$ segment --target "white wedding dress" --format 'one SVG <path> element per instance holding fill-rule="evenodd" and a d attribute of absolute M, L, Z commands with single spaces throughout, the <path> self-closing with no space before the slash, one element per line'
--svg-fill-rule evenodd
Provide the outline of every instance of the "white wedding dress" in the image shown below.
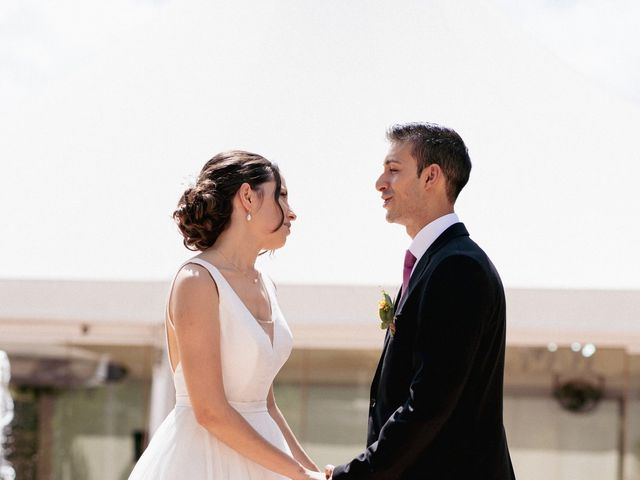
<path fill-rule="evenodd" d="M 220 344 L 224 389 L 229 402 L 260 435 L 283 451 L 292 455 L 282 433 L 267 411 L 266 398 L 274 378 L 287 359 L 292 349 L 292 334 L 277 303 L 274 285 L 268 281 L 263 282 L 270 301 L 274 323 L 272 344 L 269 337 L 219 271 L 210 263 L 196 258 L 185 263 L 200 265 L 208 270 L 217 284 L 220 302 Z M 173 375 L 176 393 L 176 405 L 154 434 L 147 448 L 132 471 L 128 480 L 282 480 L 286 478 L 267 469 L 246 458 L 220 441 L 197 422 L 189 398 L 181 365 L 179 362 Z"/>

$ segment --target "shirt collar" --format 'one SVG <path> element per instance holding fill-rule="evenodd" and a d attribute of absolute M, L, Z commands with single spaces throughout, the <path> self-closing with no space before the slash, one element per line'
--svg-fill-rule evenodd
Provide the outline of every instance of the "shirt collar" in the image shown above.
<path fill-rule="evenodd" d="M 454 224 L 460 222 L 456 213 L 451 213 L 440 217 L 423 227 L 414 238 L 408 250 L 416 257 L 416 266 L 420 259 L 437 238 L 448 228 Z"/>

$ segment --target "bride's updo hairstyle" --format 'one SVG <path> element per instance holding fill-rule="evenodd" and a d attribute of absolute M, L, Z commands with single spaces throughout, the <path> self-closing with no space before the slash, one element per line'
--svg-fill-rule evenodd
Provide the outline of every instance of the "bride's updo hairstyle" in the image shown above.
<path fill-rule="evenodd" d="M 284 213 L 279 202 L 281 186 L 281 179 L 278 166 L 258 154 L 243 151 L 228 151 L 216 155 L 204 165 L 193 187 L 187 189 L 180 198 L 173 216 L 183 237 L 183 242 L 186 248 L 193 251 L 204 250 L 212 246 L 223 231 L 228 227 L 233 209 L 233 198 L 243 183 L 248 183 L 260 197 L 263 193 L 261 185 L 272 180 L 276 182 L 274 199 L 282 212 L 281 221 L 274 231 L 278 230 L 284 222 Z"/>

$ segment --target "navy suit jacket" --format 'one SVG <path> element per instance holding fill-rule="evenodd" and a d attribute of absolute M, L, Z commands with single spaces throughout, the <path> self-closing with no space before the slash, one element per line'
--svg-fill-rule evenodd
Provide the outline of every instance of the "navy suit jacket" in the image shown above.
<path fill-rule="evenodd" d="M 498 274 L 488 257 L 470 238 L 463 224 L 457 222 L 440 235 L 417 263 L 405 294 L 396 308 L 396 333 L 392 336 L 387 332 L 384 348 L 371 388 L 367 448 L 358 458 L 335 468 L 333 478 L 337 480 L 428 479 L 441 480 L 515 480 L 503 425 L 503 380 L 505 345 L 505 303 L 504 290 Z"/>

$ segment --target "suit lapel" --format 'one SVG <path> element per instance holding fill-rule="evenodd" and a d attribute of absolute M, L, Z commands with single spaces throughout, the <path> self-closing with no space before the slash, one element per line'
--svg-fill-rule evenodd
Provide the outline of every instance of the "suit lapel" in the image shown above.
<path fill-rule="evenodd" d="M 445 230 L 426 251 L 424 255 L 420 258 L 407 287 L 407 294 L 403 296 L 401 287 L 394 303 L 395 307 L 395 316 L 399 316 L 407 299 L 411 296 L 419 280 L 426 271 L 432 256 L 436 252 L 452 239 L 465 235 L 470 234 L 462 223 L 455 223 Z M 391 340 L 391 335 L 388 329 L 384 339 L 384 344 L 376 372 L 371 383 L 371 397 L 375 397 L 382 368 L 389 344 Z"/>
<path fill-rule="evenodd" d="M 469 235 L 463 223 L 456 223 L 444 231 L 432 244 L 418 262 L 409 282 L 406 295 L 403 295 L 402 288 L 399 290 L 394 303 L 395 316 L 399 316 L 408 297 L 411 296 L 417 282 L 424 274 L 431 258 L 439 249 L 452 239 L 460 236 Z M 383 348 L 379 362 L 372 383 L 372 387 L 376 387 L 378 381 L 383 362 L 391 336 L 387 329 Z"/>
<path fill-rule="evenodd" d="M 407 294 L 400 297 L 400 303 L 395 310 L 395 314 L 398 315 L 401 313 L 406 300 L 413 291 L 417 282 L 418 278 L 421 277 L 429 262 L 430 256 L 428 250 L 421 258 L 416 266 L 414 271 L 410 279 L 409 283 L 407 287 Z"/>
<path fill-rule="evenodd" d="M 445 245 L 454 238 L 462 236 L 468 236 L 469 234 L 463 223 L 456 223 L 449 227 L 439 236 L 435 240 L 418 262 L 408 284 L 406 295 L 400 296 L 400 303 L 395 309 L 396 316 L 400 314 L 407 299 L 411 296 L 416 285 L 425 272 L 432 256 Z"/>

